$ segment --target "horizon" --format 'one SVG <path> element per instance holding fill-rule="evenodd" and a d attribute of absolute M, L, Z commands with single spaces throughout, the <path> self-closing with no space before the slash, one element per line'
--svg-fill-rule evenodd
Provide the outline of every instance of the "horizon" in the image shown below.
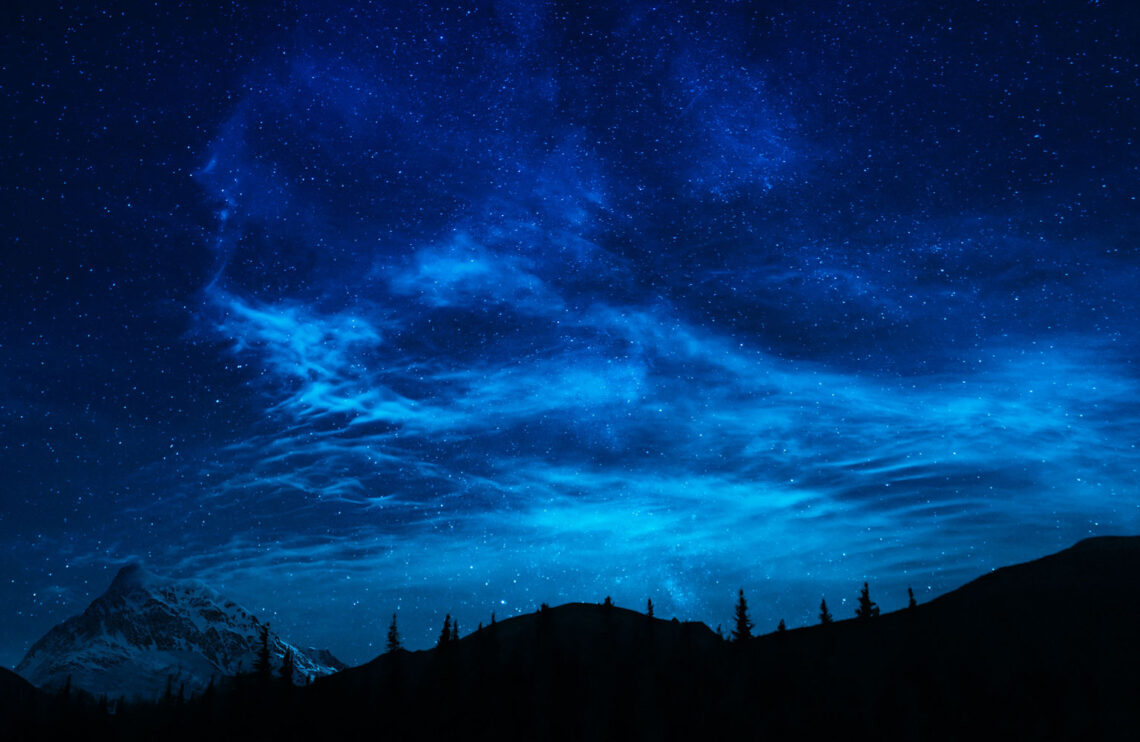
<path fill-rule="evenodd" d="M 3 218 L 9 245 L 0 253 L 0 663 L 12 667 L 51 626 L 80 611 L 110 583 L 112 566 L 138 560 L 158 574 L 199 579 L 267 620 L 294 644 L 326 648 L 353 665 L 379 654 L 394 610 L 410 646 L 431 646 L 447 612 L 468 632 L 480 621 L 574 600 L 656 605 L 659 615 L 728 626 L 738 589 L 744 588 L 758 629 L 810 624 L 821 597 L 844 618 L 866 580 L 883 611 L 905 605 L 909 585 L 921 604 L 995 568 L 1056 552 L 1090 536 L 1140 532 L 1139 247 L 1140 9 L 1106 2 L 1011 8 L 988 2 L 953 8 L 864 0 L 774 8 L 767 2 L 581 4 L 490 0 L 455 3 L 238 2 L 177 7 L 16 8 L 4 21 Z"/>
<path fill-rule="evenodd" d="M 488 626 L 492 615 L 497 623 L 536 614 L 544 606 L 550 609 L 579 605 L 586 606 L 603 606 L 606 598 L 613 598 L 608 594 L 600 600 L 571 599 L 561 603 L 550 605 L 543 603 L 521 611 L 502 615 L 493 609 L 486 619 L 460 625 L 460 640 Z M 1140 538 L 1140 535 L 1105 534 L 1080 540 L 1057 552 L 1052 552 L 1020 562 L 996 566 L 940 593 L 930 595 L 924 600 L 917 600 L 917 605 L 923 605 L 960 589 L 987 575 L 1006 567 L 1028 563 L 1044 557 L 1062 553 L 1088 541 L 1117 539 Z M 148 578 L 153 577 L 162 581 L 178 583 L 197 583 L 227 600 L 233 600 L 231 596 L 194 577 L 173 577 L 156 573 L 140 562 L 133 561 L 119 566 L 105 590 L 95 595 L 93 599 L 100 597 L 110 589 L 114 580 L 126 569 L 141 570 Z M 359 659 L 347 660 L 330 647 L 311 645 L 296 641 L 294 637 L 280 631 L 279 627 L 272 630 L 283 640 L 304 651 L 313 650 L 331 650 L 334 657 L 352 667 L 360 666 L 384 654 L 386 650 L 377 647 L 376 654 Z M 663 621 L 679 621 L 683 623 L 698 623 L 726 640 L 730 637 L 732 616 L 716 625 L 697 618 L 682 616 L 667 616 L 659 613 L 655 601 L 653 618 Z M 748 605 L 749 615 L 753 622 L 753 636 L 758 637 L 776 633 L 779 620 L 785 620 L 783 616 L 770 626 L 756 621 L 756 606 L 752 603 L 753 597 L 743 588 L 738 589 L 744 592 Z M 434 637 L 429 627 L 427 644 L 410 646 L 404 630 L 400 628 L 401 648 L 411 652 L 432 650 L 438 647 L 438 632 L 441 627 L 435 627 Z M 819 604 L 807 612 L 804 623 L 786 623 L 787 631 L 820 625 L 819 616 Z M 872 590 L 874 601 L 884 616 L 908 609 L 907 599 L 898 607 L 883 606 L 879 595 Z M 834 606 L 829 603 L 829 610 L 833 615 L 835 623 L 858 619 L 853 608 L 849 615 L 833 611 Z M 647 607 L 644 602 L 640 608 L 612 601 L 613 607 L 644 615 Z M 856 601 L 840 597 L 836 603 L 843 607 L 858 605 Z M 461 617 L 444 610 L 446 615 L 454 621 Z M 18 661 L 8 665 L 0 665 L 14 671 Z M 238 606 L 248 609 L 241 601 L 234 601 Z M 272 627 L 272 621 L 265 621 L 266 625 Z M 827 596 L 822 594 L 819 599 L 824 600 Z M 388 628 L 385 623 L 385 641 Z M 254 611 L 258 619 L 263 619 Z"/>

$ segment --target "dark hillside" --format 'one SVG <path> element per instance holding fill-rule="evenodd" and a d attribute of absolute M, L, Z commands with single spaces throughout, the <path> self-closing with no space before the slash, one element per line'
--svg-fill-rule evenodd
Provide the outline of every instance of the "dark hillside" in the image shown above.
<path fill-rule="evenodd" d="M 425 652 L 386 654 L 367 664 L 317 681 L 312 689 L 313 702 L 325 711 L 320 716 L 344 720 L 351 728 L 359 703 L 366 702 L 378 708 L 405 736 L 463 735 L 468 738 L 506 734 L 537 739 L 595 739 L 642 734 L 667 735 L 669 727 L 685 728 L 686 716 L 661 711 L 706 705 L 706 690 L 717 686 L 717 679 L 709 675 L 727 656 L 726 647 L 704 624 L 665 621 L 621 608 L 579 603 L 546 609 L 491 625 L 451 645 Z"/>
<path fill-rule="evenodd" d="M 395 651 L 300 688 L 272 678 L 242 677 L 187 702 L 174 697 L 157 704 L 128 705 L 109 718 L 90 702 L 40 694 L 10 675 L 1 676 L 4 708 L 31 708 L 38 725 L 29 736 L 17 724 L 14 738 L 51 738 L 83 728 L 85 738 L 136 740 L 306 739 L 497 740 L 896 739 L 900 740 L 1029 739 L 1132 740 L 1140 726 L 1140 621 L 1140 537 L 1087 540 L 1059 554 L 993 572 L 928 604 L 889 614 L 771 634 L 739 643 L 725 643 L 702 624 L 660 620 L 609 605 L 571 604 L 505 620 L 425 652 Z"/>
<path fill-rule="evenodd" d="M 745 697 L 760 698 L 761 713 L 735 714 L 734 724 L 754 722 L 776 734 L 807 728 L 836 733 L 855 724 L 891 738 L 949 739 L 978 734 L 1039 738 L 1128 739 L 1140 726 L 1140 681 L 1135 670 L 1140 659 L 1140 538 L 1109 538 L 1084 541 L 1063 552 L 1033 562 L 1000 569 L 930 603 L 865 621 L 854 620 L 761 637 L 748 646 L 736 666 L 737 675 L 719 713 L 733 716 L 733 703 Z"/>

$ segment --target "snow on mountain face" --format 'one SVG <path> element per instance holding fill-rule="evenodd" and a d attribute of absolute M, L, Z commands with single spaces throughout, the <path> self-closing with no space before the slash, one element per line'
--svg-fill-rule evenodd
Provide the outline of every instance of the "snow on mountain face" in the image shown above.
<path fill-rule="evenodd" d="M 261 622 L 256 616 L 197 581 L 167 579 L 153 575 L 136 564 L 122 568 L 106 592 L 91 603 L 85 611 L 54 627 L 31 648 L 15 670 L 40 688 L 61 687 L 70 676 L 72 685 L 98 696 L 152 699 L 164 693 L 169 684 L 176 693 L 181 687 L 187 694 L 204 690 L 212 679 L 252 671 L 260 640 Z M 309 677 L 331 674 L 345 666 L 324 650 L 300 650 L 270 631 L 268 637 L 273 666 L 280 667 L 286 650 L 292 650 L 295 664 L 294 682 L 303 683 Z"/>

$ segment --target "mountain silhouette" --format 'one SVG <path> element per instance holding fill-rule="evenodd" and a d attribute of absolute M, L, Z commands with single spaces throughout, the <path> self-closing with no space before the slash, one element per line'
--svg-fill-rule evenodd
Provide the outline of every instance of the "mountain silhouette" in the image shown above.
<path fill-rule="evenodd" d="M 1140 640 L 1140 537 L 1089 539 L 1053 556 L 995 571 L 929 603 L 872 618 L 797 628 L 729 644 L 701 624 L 659 619 L 611 605 L 574 603 L 504 620 L 427 651 L 391 651 L 363 665 L 317 679 L 310 685 L 232 683 L 185 703 L 128 705 L 109 723 L 87 714 L 88 739 L 168 739 L 633 740 L 878 738 L 903 740 L 1016 739 L 1133 739 L 1140 724 Z M 0 685 L 3 693 L 28 693 L 26 686 L 10 683 Z M 57 695 L 46 705 L 58 709 Z"/>
<path fill-rule="evenodd" d="M 1140 725 L 1140 644 L 1136 633 L 1140 609 L 1140 537 L 1088 539 L 1056 555 L 995 571 L 929 603 L 867 620 L 849 620 L 769 634 L 734 645 L 722 641 L 702 624 L 668 622 L 616 607 L 575 603 L 504 621 L 450 645 L 423 652 L 390 654 L 314 683 L 309 700 L 322 719 L 338 719 L 345 734 L 357 733 L 355 709 L 367 702 L 400 738 L 573 739 L 698 739 L 716 735 L 781 739 L 849 736 L 859 730 L 889 739 L 1040 738 L 1130 739 Z"/>
<path fill-rule="evenodd" d="M 1027 563 L 999 569 L 931 602 L 866 621 L 853 620 L 761 637 L 746 647 L 735 666 L 737 673 L 727 685 L 742 697 L 759 695 L 767 712 L 755 715 L 755 727 L 778 737 L 806 727 L 828 734 L 856 724 L 889 738 L 948 739 L 975 736 L 1020 738 L 1127 739 L 1140 727 L 1140 682 L 1137 675 L 1140 659 L 1137 620 L 1140 616 L 1140 537 L 1088 539 L 1063 552 Z"/>

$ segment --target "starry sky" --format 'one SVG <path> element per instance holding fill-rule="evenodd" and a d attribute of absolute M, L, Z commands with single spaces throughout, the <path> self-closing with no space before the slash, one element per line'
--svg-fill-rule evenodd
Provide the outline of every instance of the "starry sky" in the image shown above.
<path fill-rule="evenodd" d="M 602 600 L 727 627 L 738 588 L 746 590 L 759 631 L 813 623 L 821 595 L 839 618 L 848 616 L 864 579 L 885 611 L 904 606 L 908 584 L 925 601 L 995 567 L 1053 552 L 1089 535 L 1140 532 L 1140 326 L 1139 11 L 1133 2 L 557 2 L 288 2 L 10 3 L 0 17 L 0 227 L 0 663 L 11 666 L 49 626 L 81 610 L 132 559 L 170 576 L 199 578 L 265 616 L 287 637 L 360 663 L 380 652 L 393 610 L 410 648 L 430 646 L 447 611 L 462 628 L 561 602 Z"/>

